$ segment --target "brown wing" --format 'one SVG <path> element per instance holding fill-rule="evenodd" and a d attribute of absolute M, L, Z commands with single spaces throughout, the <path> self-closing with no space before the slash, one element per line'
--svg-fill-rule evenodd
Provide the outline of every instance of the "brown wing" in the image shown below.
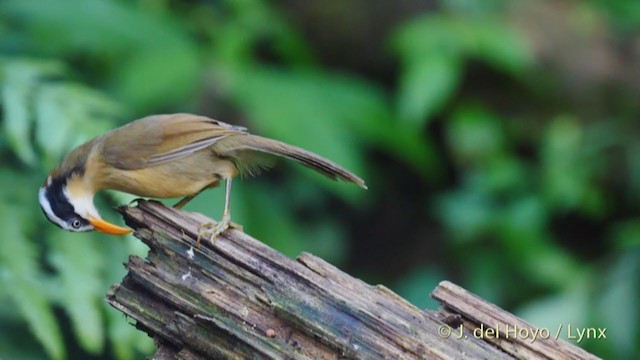
<path fill-rule="evenodd" d="M 215 120 L 206 117 L 189 114 L 174 114 L 170 115 L 153 115 L 138 120 L 103 135 L 101 154 L 105 162 L 119 169 L 131 170 L 154 166 L 182 158 L 213 145 L 217 141 L 233 134 L 244 133 L 246 129 Z"/>

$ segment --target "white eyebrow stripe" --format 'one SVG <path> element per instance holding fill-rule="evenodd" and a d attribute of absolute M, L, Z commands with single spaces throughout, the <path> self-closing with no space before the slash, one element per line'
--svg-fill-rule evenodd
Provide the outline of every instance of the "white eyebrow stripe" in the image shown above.
<path fill-rule="evenodd" d="M 64 229 L 69 229 L 68 224 L 54 213 L 48 200 L 46 197 L 46 188 L 42 187 L 39 191 L 39 201 L 43 210 L 44 210 L 46 214 L 49 219 L 57 224 Z"/>

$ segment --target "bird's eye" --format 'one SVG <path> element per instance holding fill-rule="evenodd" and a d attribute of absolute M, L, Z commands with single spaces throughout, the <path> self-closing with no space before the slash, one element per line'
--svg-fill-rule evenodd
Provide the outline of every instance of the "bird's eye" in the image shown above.
<path fill-rule="evenodd" d="M 82 223 L 78 220 L 74 220 L 71 225 L 72 225 L 73 228 L 77 229 L 81 227 Z"/>

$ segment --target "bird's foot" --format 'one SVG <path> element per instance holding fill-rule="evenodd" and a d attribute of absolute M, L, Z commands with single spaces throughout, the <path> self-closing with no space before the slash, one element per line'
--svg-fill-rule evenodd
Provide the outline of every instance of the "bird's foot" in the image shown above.
<path fill-rule="evenodd" d="M 216 223 L 210 222 L 206 223 L 202 225 L 198 228 L 198 237 L 196 245 L 199 247 L 202 238 L 208 238 L 213 246 L 217 237 L 231 226 L 236 225 L 230 221 L 230 215 L 224 215 L 220 221 Z"/>
<path fill-rule="evenodd" d="M 243 227 L 243 226 L 234 222 L 230 221 L 229 223 L 229 227 L 235 229 L 239 231 L 244 232 Z"/>

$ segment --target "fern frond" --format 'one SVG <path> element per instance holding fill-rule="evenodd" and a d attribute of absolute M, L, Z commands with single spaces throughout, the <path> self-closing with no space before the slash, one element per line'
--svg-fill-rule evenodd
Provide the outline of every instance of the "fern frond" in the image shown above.
<path fill-rule="evenodd" d="M 31 107 L 34 91 L 43 79 L 61 74 L 62 68 L 57 63 L 41 62 L 26 59 L 14 60 L 3 59 L 0 63 L 0 96 L 4 110 L 3 119 L 3 126 L 9 143 L 19 158 L 24 162 L 34 166 L 37 162 L 37 157 L 33 148 L 31 139 L 32 121 Z"/>
<path fill-rule="evenodd" d="M 42 273 L 37 260 L 37 252 L 34 243 L 27 238 L 25 231 L 24 220 L 29 217 L 25 214 L 19 212 L 20 208 L 16 209 L 4 202 L 0 208 L 0 238 L 2 238 L 2 251 L 0 251 L 0 264 L 4 267 L 0 281 L 6 289 L 10 289 L 9 294 L 18 310 L 23 316 L 33 333 L 42 345 L 50 357 L 56 359 L 64 359 L 66 353 L 60 329 L 52 310 L 51 304 L 46 292 L 42 291 Z"/>
<path fill-rule="evenodd" d="M 121 106 L 100 92 L 70 81 L 65 81 L 66 69 L 61 63 L 54 61 L 37 61 L 26 59 L 17 59 L 5 58 L 0 63 L 0 98 L 4 109 L 3 124 L 9 145 L 19 158 L 27 164 L 35 166 L 39 157 L 45 167 L 50 168 L 71 148 L 113 127 L 116 119 L 120 114 Z M 35 133 L 35 140 L 43 155 L 38 157 L 31 133 Z M 56 77 L 56 81 L 52 82 L 51 77 Z"/>
<path fill-rule="evenodd" d="M 95 235 L 84 235 L 81 239 L 59 231 L 55 231 L 49 236 L 50 248 L 48 256 L 51 263 L 57 272 L 62 288 L 61 304 L 69 315 L 74 329 L 74 333 L 83 348 L 92 353 L 97 354 L 102 352 L 104 345 L 104 327 L 101 309 L 103 290 L 101 286 L 101 274 L 105 260 L 98 250 L 99 246 Z"/>
<path fill-rule="evenodd" d="M 109 307 L 106 312 L 107 318 L 107 331 L 113 347 L 113 352 L 118 360 L 130 360 L 134 359 L 137 353 L 149 354 L 153 351 L 154 345 L 151 339 L 144 333 L 139 331 L 116 309 Z M 101 243 L 102 247 L 102 255 L 110 261 L 105 263 L 105 273 L 104 286 L 107 287 L 119 282 L 126 274 L 126 269 L 121 265 L 127 260 L 130 255 L 135 255 L 144 258 L 149 248 L 143 243 L 129 235 L 120 239 L 123 241 L 106 241 Z"/>

